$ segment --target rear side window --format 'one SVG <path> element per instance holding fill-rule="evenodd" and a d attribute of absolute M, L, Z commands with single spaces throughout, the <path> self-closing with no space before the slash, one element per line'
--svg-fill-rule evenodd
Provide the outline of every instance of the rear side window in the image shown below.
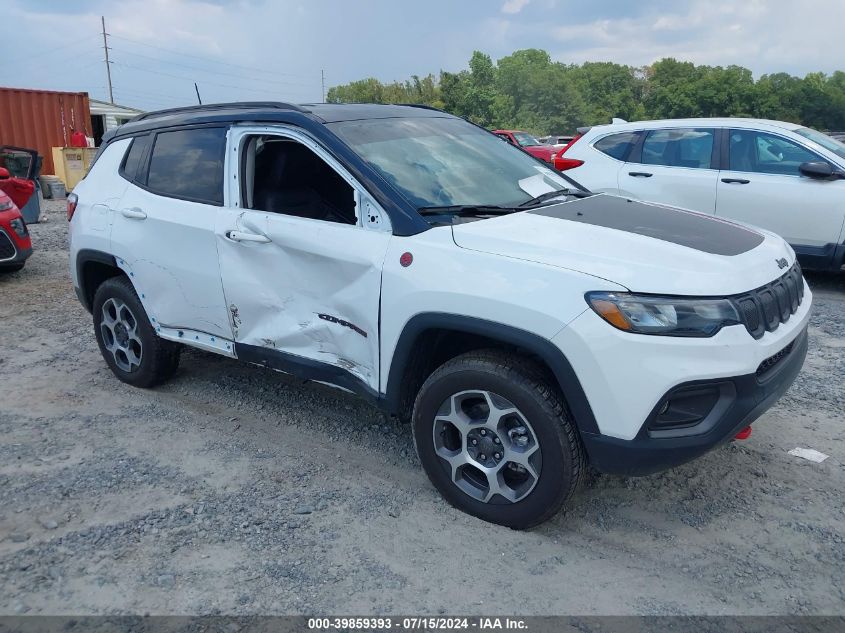
<path fill-rule="evenodd" d="M 138 168 L 144 156 L 150 141 L 150 136 L 146 135 L 133 138 L 120 170 L 120 174 L 128 180 L 133 181 L 137 179 Z"/>
<path fill-rule="evenodd" d="M 168 132 L 161 132 L 156 135 L 149 166 L 147 184 L 148 188 L 162 195 L 217 205 L 223 205 L 223 176 L 226 128 L 198 128 Z"/>
<path fill-rule="evenodd" d="M 643 145 L 641 163 L 645 164 L 692 168 L 710 168 L 714 141 L 714 129 L 695 129 L 678 129 L 655 130 L 648 133 Z"/>
<path fill-rule="evenodd" d="M 631 147 L 637 139 L 639 133 L 635 132 L 625 132 L 610 135 L 599 140 L 594 144 L 594 148 L 607 155 L 618 160 L 625 160 L 626 157 Z"/>

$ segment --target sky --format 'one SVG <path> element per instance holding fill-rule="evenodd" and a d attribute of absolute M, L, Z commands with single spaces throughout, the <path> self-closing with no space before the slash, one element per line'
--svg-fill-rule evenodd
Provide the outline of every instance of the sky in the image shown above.
<path fill-rule="evenodd" d="M 89 92 L 91 97 L 108 100 L 100 17 L 105 15 L 115 103 L 151 110 L 196 103 L 195 81 L 205 102 L 261 100 L 312 102 L 322 99 L 322 72 L 327 87 L 367 77 L 388 81 L 465 68 L 474 49 L 484 51 L 495 60 L 522 48 L 542 48 L 559 62 L 612 61 L 639 67 L 668 56 L 700 64 L 721 65 L 737 64 L 751 69 L 755 75 L 783 71 L 798 75 L 845 68 L 839 52 L 845 32 L 845 0 L 503 0 L 121 0 L 0 0 L 4 48 L 0 86 Z"/>

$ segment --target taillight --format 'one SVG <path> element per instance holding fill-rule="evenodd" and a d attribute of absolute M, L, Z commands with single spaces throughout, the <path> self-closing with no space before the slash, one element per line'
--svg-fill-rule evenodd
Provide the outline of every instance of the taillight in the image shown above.
<path fill-rule="evenodd" d="M 576 159 L 567 158 L 563 157 L 559 157 L 554 160 L 554 165 L 557 170 L 562 171 L 578 167 L 584 164 L 584 161 Z"/>
<path fill-rule="evenodd" d="M 584 161 L 576 159 L 565 158 L 564 154 L 584 135 L 578 134 L 564 147 L 553 161 L 555 168 L 562 171 L 578 167 L 584 164 Z"/>
<path fill-rule="evenodd" d="M 70 223 L 75 212 L 77 206 L 78 198 L 76 194 L 72 193 L 67 196 L 67 219 Z"/>

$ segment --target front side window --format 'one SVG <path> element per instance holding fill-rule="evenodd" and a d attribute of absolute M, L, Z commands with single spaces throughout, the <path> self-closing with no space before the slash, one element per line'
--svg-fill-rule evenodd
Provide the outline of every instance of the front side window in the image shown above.
<path fill-rule="evenodd" d="M 287 138 L 275 136 L 250 136 L 244 143 L 244 161 L 241 178 L 243 207 L 285 215 L 345 224 L 357 224 L 354 190 L 344 178 L 319 156 L 303 144 Z"/>
<path fill-rule="evenodd" d="M 571 186 L 571 182 L 525 153 L 508 144 L 502 143 L 493 135 L 463 120 L 449 117 L 421 117 L 362 120 L 328 123 L 328 127 L 343 140 L 402 194 L 417 208 L 456 205 L 483 205 L 512 206 L 525 202 L 541 194 Z"/>
<path fill-rule="evenodd" d="M 800 176 L 799 166 L 805 162 L 827 161 L 809 150 L 791 141 L 779 136 L 758 131 L 734 129 L 730 131 L 730 152 L 729 165 L 731 170 L 738 171 L 779 175 Z"/>
<path fill-rule="evenodd" d="M 794 132 L 814 142 L 824 148 L 834 153 L 841 158 L 845 158 L 845 143 L 837 139 L 813 129 L 804 127 L 794 130 Z"/>
<path fill-rule="evenodd" d="M 149 166 L 147 184 L 148 188 L 163 195 L 216 205 L 222 205 L 223 201 L 224 162 L 226 135 L 226 128 L 197 128 L 158 133 L 155 139 Z"/>
<path fill-rule="evenodd" d="M 594 144 L 594 148 L 611 157 L 621 161 L 625 159 L 631 147 L 636 141 L 638 137 L 638 132 L 623 132 L 621 133 L 613 134 L 605 137 L 599 140 Z"/>
<path fill-rule="evenodd" d="M 714 139 L 714 129 L 709 129 L 684 128 L 679 129 L 654 130 L 648 133 L 642 148 L 642 158 L 640 162 L 644 164 L 692 168 L 710 168 Z"/>

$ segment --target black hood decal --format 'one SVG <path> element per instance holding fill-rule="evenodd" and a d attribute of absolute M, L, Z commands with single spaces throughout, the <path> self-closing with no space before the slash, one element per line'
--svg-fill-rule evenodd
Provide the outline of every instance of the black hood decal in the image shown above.
<path fill-rule="evenodd" d="M 726 221 L 683 210 L 635 201 L 611 195 L 595 195 L 589 197 L 529 211 L 529 213 L 624 231 L 677 244 L 708 253 L 727 256 L 735 256 L 754 249 L 764 241 L 764 237 L 757 232 Z"/>

